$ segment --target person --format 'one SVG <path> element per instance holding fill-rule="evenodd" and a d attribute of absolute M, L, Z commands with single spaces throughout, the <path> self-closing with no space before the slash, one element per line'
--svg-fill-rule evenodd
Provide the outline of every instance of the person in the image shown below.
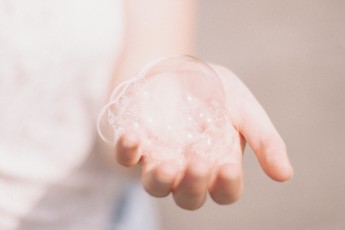
<path fill-rule="evenodd" d="M 292 169 L 287 156 L 285 145 L 266 113 L 243 83 L 233 73 L 221 66 L 213 66 L 221 78 L 229 101 L 236 102 L 228 105 L 233 114 L 234 124 L 241 134 L 240 140 L 237 144 L 236 161 L 230 164 L 221 164 L 211 169 L 207 162 L 195 160 L 182 169 L 172 163 L 162 164 L 146 160 L 140 151 L 140 137 L 135 133 L 125 133 L 117 144 L 115 153 L 99 141 L 95 126 L 97 115 L 111 89 L 121 82 L 130 78 L 144 65 L 154 59 L 179 54 L 193 54 L 197 6 L 197 1 L 148 0 L 144 1 L 94 0 L 30 1 L 21 2 L 1 0 L 0 5 L 0 105 L 2 109 L 0 122 L 0 229 L 157 229 L 151 204 L 139 190 L 133 188 L 128 171 L 112 165 L 113 159 L 105 157 L 107 151 L 115 157 L 120 165 L 133 167 L 139 163 L 142 167 L 142 185 L 149 194 L 160 197 L 172 194 L 177 205 L 185 209 L 193 210 L 201 207 L 208 192 L 218 204 L 230 204 L 239 198 L 243 182 L 241 160 L 246 141 L 252 147 L 264 171 L 274 180 L 285 181 L 292 177 Z"/>

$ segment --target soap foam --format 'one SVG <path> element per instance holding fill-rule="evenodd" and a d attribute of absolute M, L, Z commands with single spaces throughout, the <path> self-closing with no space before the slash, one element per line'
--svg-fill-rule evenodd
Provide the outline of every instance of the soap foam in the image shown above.
<path fill-rule="evenodd" d="M 212 161 L 220 162 L 229 158 L 233 150 L 234 140 L 238 133 L 232 124 L 231 117 L 225 106 L 225 93 L 220 80 L 215 71 L 210 66 L 195 58 L 188 56 L 183 56 L 159 60 L 149 65 L 135 78 L 121 84 L 115 88 L 109 102 L 103 109 L 99 117 L 98 128 L 101 138 L 110 143 L 115 144 L 124 132 L 131 131 L 138 133 L 142 140 L 141 149 L 145 156 L 160 161 L 174 160 L 181 163 L 192 159 L 197 156 Z"/>

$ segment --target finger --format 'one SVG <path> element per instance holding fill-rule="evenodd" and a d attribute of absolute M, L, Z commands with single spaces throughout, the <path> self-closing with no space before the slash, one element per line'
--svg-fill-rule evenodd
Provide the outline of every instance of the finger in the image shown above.
<path fill-rule="evenodd" d="M 243 103 L 239 110 L 240 118 L 237 122 L 239 130 L 253 150 L 256 155 L 261 166 L 267 175 L 277 181 L 285 181 L 290 179 L 292 175 L 292 168 L 288 158 L 285 144 L 266 113 L 256 100 L 253 98 L 246 103 Z"/>
<path fill-rule="evenodd" d="M 206 198 L 207 192 L 207 184 L 209 171 L 209 167 L 207 163 L 199 160 L 195 160 L 194 162 L 188 165 L 186 170 L 181 180 L 178 184 L 173 194 L 174 199 L 177 205 L 184 209 L 190 210 L 194 210 L 200 208 L 204 202 Z"/>
<path fill-rule="evenodd" d="M 220 166 L 216 169 L 215 177 L 210 186 L 209 191 L 211 198 L 217 203 L 223 205 L 232 203 L 239 199 L 243 188 L 243 179 L 242 168 L 240 164 L 232 164 L 228 163 Z"/>
<path fill-rule="evenodd" d="M 179 167 L 173 163 L 165 162 L 163 163 L 148 163 L 143 167 L 142 178 L 142 183 L 146 191 L 151 195 L 157 197 L 164 197 L 170 194 L 173 188 L 175 180 L 179 172 Z"/>
<path fill-rule="evenodd" d="M 289 180 L 292 176 L 292 169 L 287 154 L 285 144 L 266 113 L 247 87 L 239 80 L 237 76 L 225 68 L 220 66 L 214 65 L 213 67 L 220 77 L 227 91 L 227 106 L 231 111 L 233 120 L 239 131 L 244 137 L 255 153 L 261 166 L 267 175 L 273 179 L 279 181 L 284 181 Z"/>
<path fill-rule="evenodd" d="M 139 148 L 140 142 L 138 136 L 137 136 L 133 133 L 126 133 L 118 141 L 115 155 L 117 162 L 122 165 L 127 167 L 137 165 L 141 157 L 141 152 L 140 154 Z"/>

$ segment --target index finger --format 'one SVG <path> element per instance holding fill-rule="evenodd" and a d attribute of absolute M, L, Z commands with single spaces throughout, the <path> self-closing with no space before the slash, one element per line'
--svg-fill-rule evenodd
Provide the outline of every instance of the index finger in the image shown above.
<path fill-rule="evenodd" d="M 220 77 L 228 94 L 226 94 L 228 107 L 230 108 L 234 124 L 247 141 L 253 150 L 262 168 L 268 176 L 277 181 L 284 181 L 289 180 L 292 176 L 292 168 L 288 158 L 285 144 L 265 111 L 250 91 L 240 80 L 237 76 L 225 68 L 220 66 L 214 66 L 214 68 Z"/>

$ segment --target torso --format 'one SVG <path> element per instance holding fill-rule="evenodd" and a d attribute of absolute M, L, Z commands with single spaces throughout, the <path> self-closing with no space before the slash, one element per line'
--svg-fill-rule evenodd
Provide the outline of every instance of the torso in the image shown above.
<path fill-rule="evenodd" d="M 45 1 L 46 0 L 14 1 L 0 0 L 0 173 L 0 229 L 37 229 L 41 219 L 49 223 L 54 223 L 63 216 L 71 220 L 70 226 L 74 225 L 72 216 L 68 217 L 76 209 L 82 209 L 86 202 L 95 203 L 95 210 L 82 210 L 81 218 L 93 217 L 87 222 L 96 230 L 107 221 L 106 216 L 97 219 L 93 213 L 109 211 L 110 207 L 98 204 L 99 200 L 105 203 L 116 200 L 116 180 L 109 176 L 108 169 L 96 155 L 90 156 L 95 151 L 95 121 L 102 102 L 107 93 L 113 70 L 114 71 L 122 43 L 123 20 L 121 2 L 114 0 L 86 1 L 80 0 Z M 98 187 L 106 187 L 108 191 L 99 191 Z M 50 227 L 41 229 L 55 229 L 52 224 Z M 71 229 L 67 228 L 57 226 L 57 229 Z"/>

